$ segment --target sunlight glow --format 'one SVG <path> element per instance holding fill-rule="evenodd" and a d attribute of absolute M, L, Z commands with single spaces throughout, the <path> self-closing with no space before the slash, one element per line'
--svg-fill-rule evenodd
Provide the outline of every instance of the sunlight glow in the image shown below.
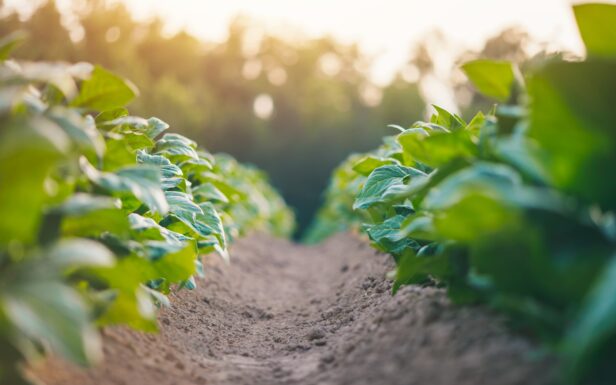
<path fill-rule="evenodd" d="M 420 73 L 407 62 L 418 42 L 426 42 L 436 63 L 433 72 L 434 79 L 429 79 L 422 85 L 422 94 L 430 101 L 455 109 L 454 95 L 447 85 L 448 79 L 455 75 L 456 59 L 469 50 L 480 50 L 487 39 L 509 27 L 519 27 L 530 35 L 532 43 L 527 47 L 530 54 L 542 51 L 552 52 L 565 50 L 579 55 L 583 54 L 583 46 L 577 32 L 570 5 L 581 1 L 566 0 L 412 0 L 355 1 L 351 0 L 263 0 L 259 1 L 239 0 L 216 1 L 212 0 L 105 0 L 111 3 L 125 2 L 137 20 L 162 19 L 165 25 L 164 33 L 170 36 L 183 29 L 207 42 L 223 42 L 227 38 L 230 24 L 239 19 L 247 29 L 242 45 L 242 53 L 246 60 L 241 71 L 244 80 L 255 80 L 263 75 L 272 85 L 281 86 L 287 82 L 287 73 L 284 68 L 269 68 L 268 63 L 259 61 L 255 57 L 264 36 L 272 34 L 292 42 L 329 35 L 346 44 L 356 44 L 370 60 L 369 67 L 365 68 L 372 82 L 383 87 L 398 73 L 407 81 L 413 81 Z M 325 54 L 319 60 L 320 71 L 327 76 L 337 76 L 342 68 L 341 60 L 332 54 Z M 25 14 L 44 0 L 3 0 L 6 6 L 20 9 Z M 361 93 L 365 104 L 370 105 L 380 99 L 374 87 L 367 87 Z M 108 43 L 122 38 L 116 30 L 110 28 L 105 36 Z M 61 9 L 66 9 L 82 0 L 55 0 Z M 83 34 L 77 25 L 71 29 L 71 39 L 78 41 Z M 291 52 L 287 58 L 281 53 L 285 65 L 292 65 L 297 59 Z M 64 23 L 71 26 L 70 15 Z M 613 4 L 616 0 L 602 0 Z"/>
<path fill-rule="evenodd" d="M 255 115 L 259 118 L 265 120 L 270 118 L 272 114 L 274 109 L 274 105 L 273 100 L 271 96 L 266 94 L 261 94 L 256 97 L 254 101 L 253 108 Z"/>
<path fill-rule="evenodd" d="M 431 0 L 392 0 L 372 1 L 336 0 L 263 0 L 259 1 L 241 0 L 228 0 L 223 2 L 211 0 L 125 0 L 138 17 L 144 19 L 160 14 L 167 23 L 170 31 L 185 28 L 204 39 L 220 41 L 226 37 L 228 23 L 239 14 L 256 20 L 269 31 L 276 32 L 285 37 L 314 36 L 332 35 L 344 42 L 358 42 L 364 51 L 376 57 L 371 73 L 377 82 L 383 84 L 390 80 L 393 73 L 404 64 L 412 44 L 438 28 L 455 43 L 453 48 L 459 51 L 469 48 L 479 48 L 485 39 L 506 27 L 514 25 L 521 26 L 537 39 L 548 42 L 554 49 L 562 48 L 581 53 L 582 47 L 576 32 L 568 0 Z"/>

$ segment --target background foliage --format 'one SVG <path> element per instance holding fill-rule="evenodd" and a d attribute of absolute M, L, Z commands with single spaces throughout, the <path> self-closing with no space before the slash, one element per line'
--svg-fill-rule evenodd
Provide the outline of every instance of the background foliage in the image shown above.
<path fill-rule="evenodd" d="M 143 93 L 129 107 L 137 115 L 147 115 L 153 111 L 162 119 L 174 123 L 174 129 L 192 138 L 212 152 L 226 152 L 240 160 L 254 163 L 268 173 L 289 204 L 296 209 L 300 230 L 306 226 L 321 202 L 321 195 L 332 169 L 351 152 L 368 150 L 377 146 L 389 123 L 423 119 L 426 108 L 421 90 L 423 81 L 434 76 L 434 58 L 443 44 L 429 39 L 414 47 L 409 47 L 409 64 L 385 87 L 376 87 L 366 74 L 371 62 L 355 45 L 344 45 L 330 38 L 294 41 L 265 33 L 255 44 L 253 21 L 239 18 L 229 27 L 229 37 L 222 43 L 203 42 L 184 32 L 169 36 L 163 32 L 163 23 L 159 20 L 136 22 L 121 3 L 109 5 L 103 0 L 75 0 L 73 9 L 75 18 L 69 26 L 57 10 L 53 1 L 47 1 L 29 18 L 22 21 L 18 15 L 6 12 L 0 23 L 0 36 L 18 29 L 28 32 L 30 40 L 15 51 L 15 57 L 31 60 L 87 61 L 100 64 L 132 80 Z M 517 29 L 508 29 L 489 40 L 480 52 L 465 52 L 463 58 L 478 56 L 509 59 L 519 63 L 528 59 L 528 36 Z M 446 80 L 456 87 L 460 107 L 471 112 L 477 104 L 485 105 L 491 102 L 473 92 L 458 77 Z M 274 107 L 270 118 L 260 119 L 253 111 L 255 100 L 260 95 L 270 96 Z M 79 24 L 81 33 L 74 34 L 74 24 Z M 416 74 L 409 78 L 408 72 Z"/>

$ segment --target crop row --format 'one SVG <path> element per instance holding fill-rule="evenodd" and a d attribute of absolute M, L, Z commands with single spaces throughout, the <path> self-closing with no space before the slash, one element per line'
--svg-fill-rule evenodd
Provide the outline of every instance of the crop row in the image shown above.
<path fill-rule="evenodd" d="M 453 301 L 459 303 L 485 303 L 508 314 L 513 326 L 544 341 L 562 360 L 563 382 L 607 384 L 615 381 L 613 362 L 616 355 L 616 174 L 613 168 L 616 163 L 616 43 L 613 32 L 616 24 L 616 5 L 587 4 L 573 7 L 588 57 L 583 61 L 564 61 L 556 56 L 530 69 L 524 77 L 512 63 L 480 60 L 465 64 L 462 68 L 479 91 L 500 103 L 489 113 L 479 113 L 469 122 L 436 106 L 430 122 L 417 122 L 394 136 L 386 137 L 382 146 L 371 153 L 353 155 L 336 170 L 326 194 L 326 201 L 307 239 L 315 241 L 334 231 L 350 227 L 362 227 L 376 248 L 390 253 L 397 262 L 394 291 L 404 284 L 427 284 L 445 287 Z"/>
<path fill-rule="evenodd" d="M 22 38 L 18 33 L 0 40 L 0 383 L 16 385 L 28 383 L 23 374 L 23 364 L 49 350 L 80 364 L 94 363 L 100 356 L 100 339 L 96 327 L 112 324 L 124 324 L 143 330 L 156 330 L 155 307 L 169 303 L 166 296 L 172 288 L 194 288 L 194 276 L 204 274 L 200 256 L 214 252 L 228 260 L 227 246 L 231 240 L 251 230 L 267 231 L 280 236 L 289 236 L 294 224 L 293 214 L 259 170 L 239 163 L 228 155 L 212 155 L 184 136 L 166 132 L 169 126 L 157 118 L 145 119 L 129 115 L 125 107 L 138 93 L 131 83 L 101 68 L 85 63 L 74 64 L 35 62 L 19 62 L 7 59 L 10 51 Z"/>

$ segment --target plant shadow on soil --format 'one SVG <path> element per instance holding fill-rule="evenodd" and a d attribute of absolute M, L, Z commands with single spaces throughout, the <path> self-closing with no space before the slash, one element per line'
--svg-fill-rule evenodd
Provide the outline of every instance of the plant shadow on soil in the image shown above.
<path fill-rule="evenodd" d="M 550 357 L 537 358 L 537 346 L 507 330 L 502 319 L 481 307 L 453 307 L 443 290 L 416 286 L 403 287 L 395 296 L 390 295 L 391 283 L 384 275 L 394 267 L 390 257 L 376 252 L 358 236 L 349 233 L 336 235 L 319 246 L 305 246 L 259 234 L 238 241 L 232 249 L 232 262 L 229 266 L 213 256 L 206 259 L 206 277 L 198 282 L 198 289 L 191 291 L 184 290 L 171 295 L 172 308 L 161 310 L 159 317 L 160 334 L 145 334 L 120 327 L 103 330 L 105 359 L 101 365 L 87 370 L 74 367 L 58 359 L 50 359 L 32 370 L 33 375 L 48 385 L 179 385 L 232 384 L 236 385 L 317 384 L 391 385 L 432 384 L 478 385 L 483 384 L 550 384 L 555 380 L 556 364 Z"/>

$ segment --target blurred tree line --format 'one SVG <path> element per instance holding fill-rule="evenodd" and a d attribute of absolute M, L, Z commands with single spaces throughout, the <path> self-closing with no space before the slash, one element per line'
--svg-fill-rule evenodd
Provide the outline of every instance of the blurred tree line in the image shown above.
<path fill-rule="evenodd" d="M 370 62 L 355 45 L 344 45 L 330 38 L 292 41 L 257 31 L 248 19 L 238 18 L 230 24 L 226 41 L 219 43 L 204 42 L 182 31 L 170 36 L 165 34 L 162 20 L 136 21 L 122 3 L 99 0 L 73 0 L 70 23 L 58 10 L 53 0 L 46 1 L 27 18 L 6 9 L 0 0 L 0 36 L 19 29 L 29 33 L 29 40 L 14 53 L 19 59 L 38 60 L 87 61 L 102 65 L 132 80 L 142 93 L 130 107 L 133 114 L 145 116 L 155 115 L 168 122 L 175 131 L 189 135 L 210 151 L 229 153 L 244 162 L 251 162 L 266 170 L 289 204 L 296 209 L 300 231 L 308 224 L 321 202 L 321 196 L 333 168 L 351 152 L 368 150 L 377 146 L 390 123 L 405 125 L 424 118 L 426 108 L 420 84 L 433 70 L 434 57 L 428 42 L 416 46 L 407 66 L 386 87 L 376 87 L 367 76 Z M 496 57 L 525 61 L 528 56 L 524 50 L 527 36 L 516 30 L 509 30 L 489 41 L 481 52 L 465 53 L 464 57 L 479 56 L 487 52 Z M 457 96 L 464 96 L 463 111 L 486 103 L 459 81 L 448 79 L 454 87 Z M 416 75 L 409 77 L 404 73 L 410 68 Z"/>

